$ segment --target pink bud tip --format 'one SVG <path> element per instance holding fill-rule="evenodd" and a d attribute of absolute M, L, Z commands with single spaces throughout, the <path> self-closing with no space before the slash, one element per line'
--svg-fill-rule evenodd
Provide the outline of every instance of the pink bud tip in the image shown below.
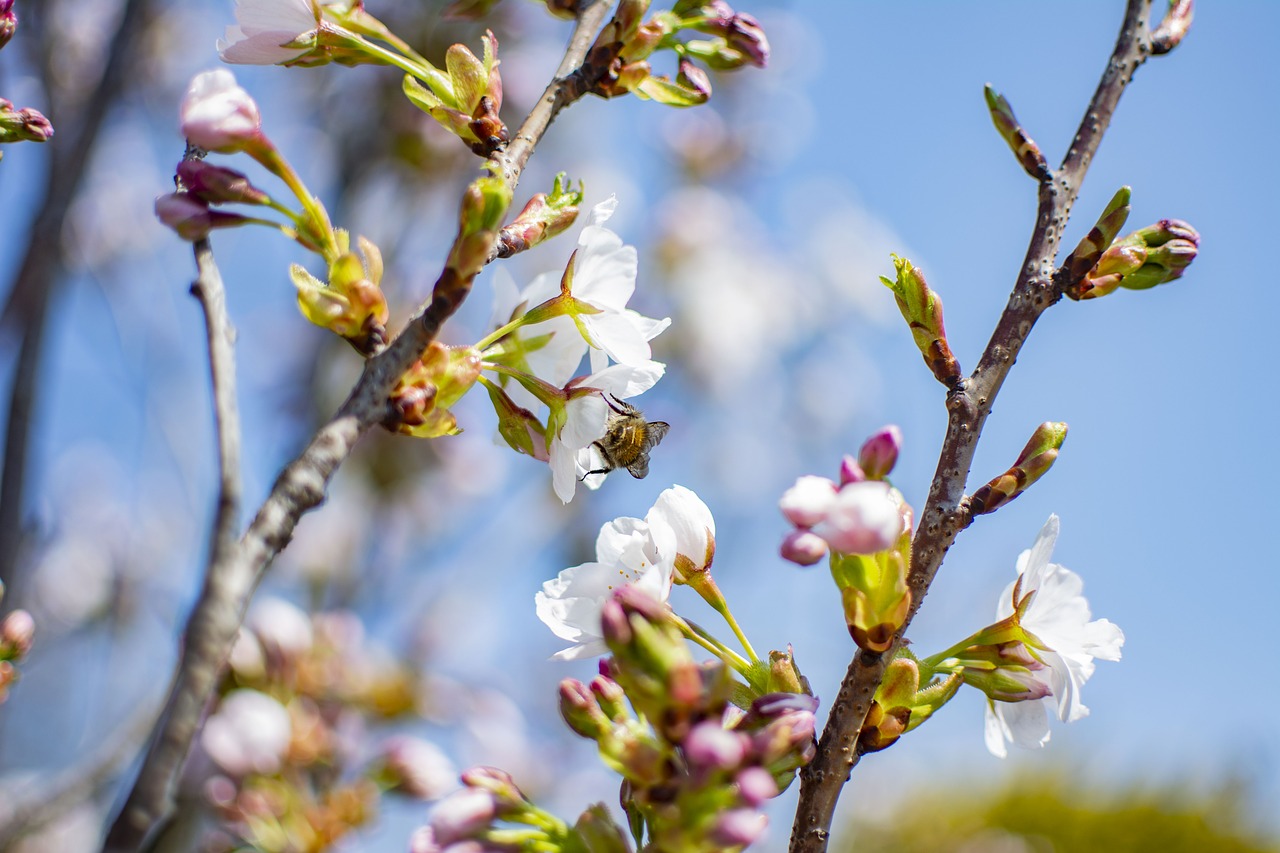
<path fill-rule="evenodd" d="M 860 483 L 852 483 L 842 488 L 822 521 L 813 527 L 813 532 L 822 537 L 834 551 L 851 554 L 872 554 L 892 548 L 903 531 L 903 516 L 898 502 L 892 498 L 890 486 L 877 480 Z"/>
<path fill-rule="evenodd" d="M 739 767 L 745 758 L 748 744 L 741 733 L 726 730 L 718 721 L 705 721 L 693 727 L 684 741 L 683 745 L 686 758 L 694 768 L 731 771 Z"/>
<path fill-rule="evenodd" d="M 749 846 L 760 838 L 767 826 L 767 819 L 764 815 L 753 810 L 744 808 L 730 810 L 722 813 L 717 819 L 710 836 L 717 844 L 730 848 L 739 848 Z"/>
<path fill-rule="evenodd" d="M 785 559 L 802 566 L 807 566 L 815 564 L 823 559 L 828 551 L 828 545 L 824 539 L 811 531 L 804 529 L 798 529 L 792 531 L 783 541 L 780 551 L 781 556 Z"/>
<path fill-rule="evenodd" d="M 740 796 L 749 805 L 755 807 L 760 805 L 764 802 L 777 796 L 779 792 L 777 784 L 772 775 L 762 767 L 754 766 L 745 769 L 738 775 L 736 780 Z"/>
<path fill-rule="evenodd" d="M 846 454 L 842 459 L 840 470 L 840 482 L 841 486 L 856 482 L 861 482 L 869 478 L 855 459 L 850 455 Z"/>
<path fill-rule="evenodd" d="M 811 527 L 822 520 L 835 499 L 837 492 L 836 484 L 826 478 L 810 475 L 799 477 L 795 484 L 782 495 L 779 506 L 784 515 L 790 522 L 798 527 Z"/>
<path fill-rule="evenodd" d="M 888 476 L 896 463 L 903 440 L 900 429 L 895 425 L 888 425 L 873 435 L 862 445 L 858 461 L 861 468 L 869 479 L 880 480 Z"/>

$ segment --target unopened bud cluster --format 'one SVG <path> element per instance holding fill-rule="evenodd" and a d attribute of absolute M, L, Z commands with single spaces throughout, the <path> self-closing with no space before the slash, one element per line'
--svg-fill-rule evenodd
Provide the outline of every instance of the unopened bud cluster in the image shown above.
<path fill-rule="evenodd" d="M 922 273 L 906 259 L 893 255 L 896 274 L 894 281 L 882 276 L 881 281 L 893 291 L 900 312 L 909 325 L 914 341 L 935 378 L 951 389 L 958 387 L 962 380 L 961 369 L 949 346 L 944 326 L 942 300 L 927 284 Z"/>
<path fill-rule="evenodd" d="M 309 615 L 281 599 L 267 598 L 255 603 L 233 647 L 219 697 L 203 727 L 199 744 L 214 772 L 203 782 L 204 795 L 216 818 L 216 827 L 201 849 L 224 851 L 243 849 L 326 849 L 375 816 L 379 794 L 390 790 L 420 799 L 436 799 L 455 787 L 455 769 L 428 741 L 400 736 L 385 741 L 367 766 L 356 766 L 350 742 L 351 733 L 381 721 L 398 719 L 415 710 L 417 688 L 411 671 L 365 642 L 363 625 L 353 613 L 334 611 Z"/>
<path fill-rule="evenodd" d="M 857 459 L 846 457 L 841 463 L 839 484 L 827 478 L 811 475 L 802 476 L 783 494 L 779 504 L 782 513 L 794 527 L 784 540 L 781 551 L 783 557 L 800 565 L 813 565 L 832 551 L 841 553 L 870 554 L 892 547 L 902 533 L 903 520 L 899 508 L 900 497 L 886 480 L 896 462 L 903 440 L 898 426 L 889 425 L 865 441 Z"/>
<path fill-rule="evenodd" d="M 1189 224 L 1180 220 L 1163 220 L 1112 242 L 1096 256 L 1096 262 L 1078 279 L 1074 276 L 1082 265 L 1081 258 L 1092 259 L 1093 252 L 1082 251 L 1087 244 L 1096 251 L 1107 235 L 1104 223 L 1118 200 L 1114 199 L 1099 224 L 1086 238 L 1064 265 L 1064 294 L 1074 300 L 1092 299 L 1107 295 L 1119 289 L 1142 290 L 1180 278 L 1198 253 L 1200 234 Z M 1126 192 L 1124 214 L 1128 212 Z M 1115 231 L 1124 221 L 1121 217 Z"/>
<path fill-rule="evenodd" d="M 380 285 L 383 269 L 380 251 L 369 239 L 357 238 L 358 254 L 352 251 L 350 234 L 333 226 L 324 207 L 262 131 L 258 106 L 226 70 L 199 74 L 192 82 L 181 107 L 182 129 L 189 143 L 201 152 L 246 153 L 285 183 L 300 204 L 300 210 L 289 209 L 256 186 L 242 172 L 206 162 L 199 156 L 188 156 L 177 168 L 178 191 L 158 198 L 155 207 L 158 218 L 189 242 L 207 238 L 212 229 L 257 224 L 279 229 L 322 258 L 327 267 L 327 281 L 321 280 L 296 263 L 291 268 L 291 278 L 297 290 L 299 309 L 308 320 L 343 337 L 360 353 L 368 356 L 385 345 L 389 309 Z M 229 204 L 241 204 L 282 213 L 289 219 L 287 224 L 215 208 Z"/>
<path fill-rule="evenodd" d="M 35 630 L 35 621 L 27 610 L 17 609 L 5 615 L 0 621 L 0 704 L 8 698 L 9 689 L 18 680 L 19 674 L 15 664 L 19 663 L 30 652 L 33 642 Z M 0 584 L 0 599 L 4 593 L 3 584 Z"/>
<path fill-rule="evenodd" d="M 496 37 L 489 30 L 483 37 L 483 58 L 478 58 L 466 45 L 454 44 L 447 50 L 445 70 L 420 75 L 406 74 L 403 83 L 404 93 L 408 99 L 469 146 L 476 154 L 486 157 L 505 146 L 509 140 L 509 131 L 499 116 L 503 98 L 503 87 L 498 68 Z"/>
<path fill-rule="evenodd" d="M 613 657 L 601 663 L 601 674 L 588 685 L 570 678 L 561 683 L 561 713 L 572 730 L 596 742 L 603 760 L 623 777 L 622 800 L 632 822 L 643 826 L 652 849 L 739 850 L 756 840 L 766 825 L 760 806 L 786 787 L 813 755 L 816 699 L 806 694 L 783 692 L 759 695 L 744 713 L 730 702 L 738 686 L 722 662 L 697 663 L 668 609 L 634 587 L 624 587 L 607 601 L 602 612 L 602 632 Z M 789 660 L 776 660 L 781 682 L 801 685 L 798 677 L 786 678 Z"/>
<path fill-rule="evenodd" d="M 858 743 L 859 752 L 866 753 L 882 750 L 892 745 L 904 734 L 917 727 L 954 696 L 962 682 L 958 675 L 950 674 L 934 679 L 932 671 L 925 667 L 924 683 L 922 683 L 921 663 L 907 649 L 902 649 L 888 665 L 860 731 Z"/>
<path fill-rule="evenodd" d="M 858 458 L 846 457 L 840 466 L 840 484 L 819 476 L 802 476 L 780 499 L 780 510 L 795 527 L 782 542 L 781 556 L 800 565 L 812 565 L 828 555 L 831 572 L 841 595 L 847 626 L 858 647 L 875 654 L 886 652 L 905 620 L 912 600 L 907 583 L 911 560 L 912 509 L 886 480 L 897 460 L 903 438 L 897 426 L 888 426 L 869 438 L 861 448 Z"/>
<path fill-rule="evenodd" d="M 434 340 L 424 352 L 420 359 L 405 372 L 390 396 L 392 415 L 388 420 L 388 425 L 407 435 L 429 438 L 455 434 L 459 431 L 455 417 L 449 410 L 479 379 L 481 367 L 480 353 L 471 347 L 448 347 Z"/>
<path fill-rule="evenodd" d="M 24 141 L 45 142 L 53 136 L 53 129 L 48 119 L 35 108 L 16 108 L 12 102 L 0 97 L 0 144 Z M 0 48 L 5 47 L 16 33 L 18 18 L 14 8 L 14 0 L 0 0 Z"/>
<path fill-rule="evenodd" d="M 660 12 L 647 21 L 642 20 L 650 5 L 650 0 L 621 0 L 613 18 L 604 28 L 588 53 L 582 70 L 593 82 L 592 92 L 604 97 L 613 97 L 627 92 L 671 106 L 692 106 L 706 102 L 712 93 L 709 77 L 692 59 L 700 60 L 713 70 L 726 71 L 749 65 L 765 67 L 769 56 L 769 42 L 758 21 L 749 14 L 736 12 L 723 0 L 678 2 L 672 10 Z M 678 73 L 675 79 L 653 73 L 649 59 L 655 52 L 664 49 L 678 50 Z M 678 41 L 676 35 L 688 31 L 712 37 Z"/>
<path fill-rule="evenodd" d="M 562 172 L 556 176 L 552 193 L 535 193 L 513 222 L 502 228 L 499 235 L 498 257 L 508 257 L 531 248 L 562 233 L 576 220 L 583 197 L 581 183 L 577 190 L 570 189 L 566 174 Z"/>
<path fill-rule="evenodd" d="M 1021 452 L 1012 467 L 975 491 L 970 500 L 969 508 L 971 515 L 976 516 L 992 512 L 1017 497 L 1044 475 L 1055 462 L 1068 431 L 1066 423 L 1046 422 L 1038 427 Z"/>

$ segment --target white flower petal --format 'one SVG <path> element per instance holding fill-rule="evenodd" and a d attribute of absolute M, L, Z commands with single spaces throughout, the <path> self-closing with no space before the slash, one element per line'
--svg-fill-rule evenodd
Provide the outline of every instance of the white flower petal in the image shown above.
<path fill-rule="evenodd" d="M 226 29 L 225 38 L 217 41 L 217 48 L 223 61 L 240 64 L 279 64 L 307 53 L 309 49 L 285 48 L 284 45 L 316 30 L 319 20 L 310 0 L 237 0 L 235 11 L 237 25 Z"/>
<path fill-rule="evenodd" d="M 637 586 L 659 601 L 666 601 L 669 595 L 673 570 L 671 559 L 659 559 L 647 525 L 642 519 L 623 517 L 603 525 L 597 539 L 597 561 L 564 570 L 555 578 L 544 583 L 542 590 L 535 594 L 535 607 L 538 617 L 558 636 L 576 644 L 554 655 L 557 660 L 569 660 L 598 655 L 605 651 L 601 635 L 601 608 L 614 590 L 624 585 Z"/>
<path fill-rule="evenodd" d="M 1043 747 L 1050 739 L 1051 733 L 1048 720 L 1048 704 L 1052 699 L 1042 699 L 1015 703 L 996 703 L 996 714 L 1000 716 L 1012 742 L 1019 747 L 1031 749 Z"/>
<path fill-rule="evenodd" d="M 715 523 L 709 508 L 691 489 L 677 485 L 662 492 L 646 517 L 654 539 L 664 557 L 674 560 L 676 555 L 684 555 L 699 569 L 705 568 L 714 546 Z"/>
<path fill-rule="evenodd" d="M 549 465 L 552 471 L 554 493 L 566 504 L 570 502 L 575 494 L 578 476 L 575 451 L 567 447 L 561 442 L 557 440 L 550 443 L 548 448 L 549 460 Z"/>
<path fill-rule="evenodd" d="M 1108 620 L 1092 620 L 1089 605 L 1083 594 L 1083 581 L 1075 572 L 1049 561 L 1059 530 L 1059 518 L 1053 514 L 1040 531 L 1032 548 L 1022 553 L 1016 564 L 1021 580 L 1020 595 L 1032 597 L 1020 620 L 1021 627 L 1046 647 L 1034 650 L 1045 666 L 1034 675 L 1049 688 L 1051 695 L 1039 700 L 1010 703 L 995 703 L 993 712 L 1003 728 L 1002 737 L 1021 746 L 1040 747 L 1049 740 L 1047 713 L 1053 709 L 1060 720 L 1070 722 L 1086 717 L 1090 711 L 1081 700 L 1082 687 L 1096 669 L 1094 659 L 1119 660 L 1124 638 L 1123 632 Z M 1003 593 L 997 605 L 997 617 L 1002 620 L 1013 613 L 1012 584 Z M 992 746 L 993 726 L 989 718 L 986 733 L 988 747 L 994 754 L 1001 754 Z"/>
<path fill-rule="evenodd" d="M 617 363 L 635 366 L 651 361 L 652 351 L 648 341 L 632 319 L 623 313 L 606 312 L 601 314 L 585 315 L 581 318 L 589 336 L 593 348 L 602 350 Z"/>
<path fill-rule="evenodd" d="M 602 639 L 597 639 L 561 650 L 553 655 L 552 659 L 558 661 L 570 661 L 597 657 L 608 653 L 608 647 Z"/>
<path fill-rule="evenodd" d="M 582 234 L 574 261 L 572 292 L 575 297 L 605 311 L 622 312 L 634 292 L 638 270 L 638 256 L 634 246 L 624 245 L 618 235 L 605 228 L 588 227 Z"/>
<path fill-rule="evenodd" d="M 606 199 L 594 206 L 590 212 L 587 223 L 588 227 L 601 225 L 611 218 L 617 207 L 618 203 L 616 195 L 612 194 Z"/>
<path fill-rule="evenodd" d="M 1012 740 L 1012 736 L 1002 718 L 996 711 L 996 706 L 989 700 L 985 712 L 985 720 L 984 739 L 986 747 L 995 756 L 1002 759 L 1007 757 L 1007 749 L 1006 742 Z"/>

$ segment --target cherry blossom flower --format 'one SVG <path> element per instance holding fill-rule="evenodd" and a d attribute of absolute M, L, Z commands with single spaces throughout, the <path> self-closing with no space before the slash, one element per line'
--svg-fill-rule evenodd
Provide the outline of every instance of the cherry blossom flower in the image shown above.
<path fill-rule="evenodd" d="M 228 153 L 240 150 L 260 137 L 261 118 L 257 105 L 249 94 L 237 84 L 232 73 L 223 68 L 197 74 L 190 84 L 180 107 L 180 123 L 183 136 L 193 144 L 210 151 Z"/>
<path fill-rule="evenodd" d="M 1004 590 L 997 609 L 997 619 L 1006 619 L 1015 613 L 1015 597 L 1033 596 L 1019 619 L 1022 629 L 1036 640 L 1035 653 L 1045 666 L 1031 674 L 1046 685 L 1051 694 L 1040 699 L 1010 703 L 988 701 L 984 740 L 991 754 L 1004 758 L 1007 754 L 1006 742 L 1029 748 L 1043 747 L 1051 738 L 1047 715 L 1054 712 L 1062 722 L 1073 722 L 1090 713 L 1079 697 L 1082 686 L 1095 671 L 1094 658 L 1119 661 L 1125 637 L 1119 627 L 1105 619 L 1091 620 L 1090 606 L 1082 594 L 1083 581 L 1076 573 L 1049 561 L 1059 532 L 1059 517 L 1051 515 L 1031 548 L 1020 555 L 1017 562 L 1018 579 Z"/>
<path fill-rule="evenodd" d="M 244 624 L 256 636 L 264 650 L 283 660 L 295 661 L 312 648 L 314 638 L 310 617 L 292 603 L 276 597 L 264 597 L 253 604 Z"/>
<path fill-rule="evenodd" d="M 565 504 L 574 496 L 578 480 L 593 469 L 591 444 L 604 436 L 610 410 L 604 395 L 623 400 L 636 396 L 653 387 L 666 369 L 662 363 L 650 361 L 640 366 L 615 364 L 571 384 L 575 388 L 595 388 L 599 393 L 574 396 L 565 405 L 566 414 L 564 424 L 548 442 L 549 463 L 552 470 L 554 491 Z M 590 488 L 598 488 L 605 474 L 592 474 L 583 482 Z"/>
<path fill-rule="evenodd" d="M 673 554 L 678 575 L 686 579 L 692 575 L 709 570 L 715 551 L 715 523 L 709 508 L 692 490 L 678 484 L 662 492 L 648 516 L 660 553 Z"/>
<path fill-rule="evenodd" d="M 841 488 L 821 521 L 812 528 L 813 532 L 823 538 L 836 551 L 853 554 L 873 554 L 893 546 L 903 531 L 903 515 L 900 502 L 894 499 L 893 489 L 886 483 L 879 481 L 865 481 L 848 484 Z"/>
<path fill-rule="evenodd" d="M 892 547 L 903 533 L 904 518 L 899 494 L 887 482 L 870 480 L 852 481 L 838 487 L 832 480 L 808 474 L 799 478 L 783 495 L 778 504 L 784 515 L 795 527 L 785 540 L 782 553 L 785 558 L 807 566 L 821 559 L 823 550 L 817 539 L 824 541 L 833 551 L 849 554 L 874 554 Z"/>
<path fill-rule="evenodd" d="M 689 489 L 677 485 L 662 493 L 644 519 L 623 516 L 603 525 L 596 541 L 597 560 L 564 570 L 535 594 L 536 614 L 558 636 L 576 644 L 554 655 L 556 660 L 572 660 L 600 655 L 607 651 L 601 632 L 601 609 L 619 584 L 636 586 L 660 603 L 668 601 L 678 556 L 694 561 L 706 560 L 714 532 L 714 522 L 706 505 Z"/>
<path fill-rule="evenodd" d="M 658 553 L 647 522 L 638 518 L 620 517 L 603 525 L 597 539 L 597 560 L 561 571 L 555 579 L 545 582 L 542 589 L 535 597 L 536 614 L 556 635 L 575 644 L 552 656 L 557 660 L 573 660 L 604 654 L 607 650 L 601 634 L 601 609 L 618 584 L 637 586 L 661 603 L 667 600 L 671 588 L 674 554 L 664 558 Z"/>
<path fill-rule="evenodd" d="M 386 773 L 397 789 L 411 796 L 424 800 L 435 800 L 457 787 L 457 770 L 440 749 L 429 741 L 414 737 L 401 735 L 388 739 L 381 747 L 382 759 Z"/>
<path fill-rule="evenodd" d="M 602 370 L 609 359 L 621 364 L 639 366 L 651 361 L 650 341 L 670 325 L 670 318 L 657 320 L 643 316 L 626 306 L 634 292 L 638 270 L 637 254 L 634 246 L 624 245 L 620 237 L 603 225 L 617 208 L 616 196 L 610 198 L 592 208 L 587 225 L 580 234 L 577 247 L 566 275 L 570 279 L 572 296 L 599 312 L 576 314 L 574 318 L 583 337 L 591 346 L 591 368 L 594 373 Z"/>
<path fill-rule="evenodd" d="M 288 711 L 276 699 L 254 690 L 243 689 L 230 692 L 223 698 L 217 711 L 207 720 L 201 735 L 201 743 L 206 753 L 226 772 L 234 776 L 242 776 L 252 772 L 270 774 L 278 770 L 290 744 L 292 729 Z"/>
<path fill-rule="evenodd" d="M 513 346 L 519 348 L 521 358 L 510 365 L 555 386 L 562 387 L 574 377 L 589 346 L 577 331 L 571 316 L 559 315 L 544 321 L 519 328 L 510 334 L 518 340 Z M 491 325 L 496 328 L 505 325 L 516 313 L 541 304 L 559 294 L 559 276 L 549 272 L 538 276 L 521 290 L 504 268 L 498 268 L 493 285 L 495 294 Z M 535 410 L 539 403 L 535 396 L 516 382 L 509 382 L 504 388 L 515 404 Z"/>
<path fill-rule="evenodd" d="M 312 0 L 237 0 L 235 10 L 237 25 L 227 28 L 224 39 L 218 39 L 217 48 L 222 59 L 227 63 L 269 65 L 287 62 L 309 52 L 311 46 L 291 47 L 286 46 L 315 32 L 321 24 L 321 4 Z"/>

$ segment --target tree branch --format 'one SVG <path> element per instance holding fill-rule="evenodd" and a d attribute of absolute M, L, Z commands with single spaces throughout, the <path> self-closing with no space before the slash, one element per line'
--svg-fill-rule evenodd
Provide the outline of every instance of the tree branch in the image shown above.
<path fill-rule="evenodd" d="M 401 375 L 413 364 L 466 296 L 466 291 L 439 287 L 449 273 L 448 269 L 437 283 L 436 294 L 387 348 L 369 360 L 358 383 L 335 416 L 314 435 L 302 453 L 281 472 L 267 498 L 238 544 L 210 560 L 203 592 L 194 607 L 185 632 L 183 656 L 159 728 L 125 804 L 110 829 L 103 849 L 107 852 L 141 850 L 171 816 L 178 774 L 251 598 L 271 560 L 289 543 L 299 518 L 322 502 L 327 484 L 361 435 L 385 419 L 388 396 Z M 577 72 L 611 5 L 598 0 L 583 8 L 557 74 L 508 147 L 490 157 L 509 186 L 514 189 L 531 154 L 558 113 L 579 98 L 591 87 Z"/>
<path fill-rule="evenodd" d="M 801 791 L 790 844 L 791 853 L 815 853 L 826 850 L 838 795 L 860 757 L 857 744 L 862 724 L 889 661 L 893 658 L 946 553 L 960 531 L 971 523 L 964 491 L 980 434 L 1001 386 L 1039 316 L 1062 296 L 1054 287 L 1052 273 L 1062 233 L 1084 177 L 1126 85 L 1152 51 L 1147 24 L 1152 0 L 1128 0 L 1124 20 L 1111 58 L 1061 167 L 1040 184 L 1036 223 L 1016 284 L 975 371 L 963 386 L 947 395 L 948 426 L 928 498 L 913 541 L 910 586 L 913 598 L 907 619 L 890 649 L 880 655 L 860 652 L 854 656 L 832 707 L 813 762 L 801 772 Z"/>

